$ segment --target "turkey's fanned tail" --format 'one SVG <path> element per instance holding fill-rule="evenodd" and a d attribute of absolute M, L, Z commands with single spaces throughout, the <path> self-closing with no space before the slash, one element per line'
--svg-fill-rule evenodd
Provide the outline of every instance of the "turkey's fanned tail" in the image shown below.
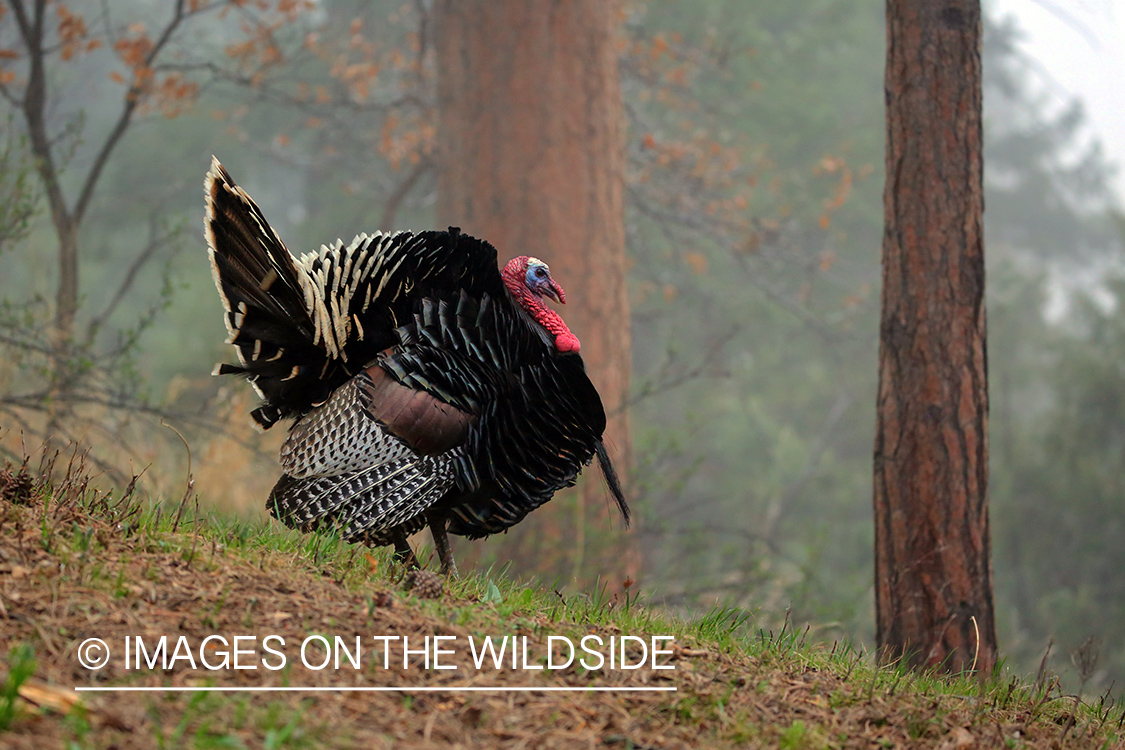
<path fill-rule="evenodd" d="M 215 282 L 224 303 L 230 343 L 237 345 L 239 365 L 219 364 L 214 374 L 243 374 L 254 386 L 265 402 L 251 414 L 264 429 L 285 418 L 302 416 L 369 364 L 383 350 L 397 344 L 396 328 L 411 316 L 418 299 L 451 297 L 459 293 L 501 295 L 505 293 L 496 266 L 496 250 L 488 243 L 460 234 L 460 230 L 361 234 L 346 246 L 341 240 L 294 259 L 252 199 L 214 157 L 205 182 L 206 234 Z"/>
<path fill-rule="evenodd" d="M 240 365 L 219 364 L 215 374 L 243 374 L 266 402 L 251 414 L 263 429 L 292 414 L 286 407 L 289 394 L 316 387 L 317 377 L 327 360 L 324 350 L 314 344 L 315 325 L 306 305 L 304 274 L 249 195 L 237 185 L 214 156 L 205 183 L 206 213 L 205 231 L 214 279 L 225 307 L 229 342 L 237 347 Z"/>

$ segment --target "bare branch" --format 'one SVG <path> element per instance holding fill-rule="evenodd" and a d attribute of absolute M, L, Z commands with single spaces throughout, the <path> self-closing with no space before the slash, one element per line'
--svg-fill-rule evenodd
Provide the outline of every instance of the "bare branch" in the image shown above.
<path fill-rule="evenodd" d="M 422 176 L 426 174 L 433 167 L 433 163 L 428 159 L 424 158 L 419 160 L 415 167 L 390 195 L 385 203 L 382 217 L 379 224 L 380 231 L 388 232 L 392 229 L 397 213 L 406 197 L 414 187 Z"/>
<path fill-rule="evenodd" d="M 660 366 L 658 374 L 632 390 L 628 399 L 615 410 L 613 414 L 622 412 L 653 396 L 666 392 L 704 375 L 717 362 L 722 351 L 741 329 L 740 325 L 734 325 L 728 331 L 713 342 L 699 364 L 689 368 L 674 372 L 674 359 L 668 359 Z"/>
<path fill-rule="evenodd" d="M 6 344 L 25 351 L 33 351 L 44 354 L 51 354 L 55 351 L 51 347 L 32 341 L 28 341 L 13 337 L 4 334 L 0 334 L 0 343 Z"/>
<path fill-rule="evenodd" d="M 808 482 L 816 476 L 820 462 L 829 445 L 829 439 L 836 426 L 855 398 L 841 389 L 833 406 L 828 413 L 814 442 L 810 449 L 800 476 L 786 487 L 784 492 L 772 499 L 768 505 L 766 515 L 762 524 L 763 534 L 772 537 L 777 523 L 784 512 L 804 489 Z"/>
<path fill-rule="evenodd" d="M 46 190 L 54 224 L 60 229 L 69 222 L 70 216 L 62 191 L 46 128 L 45 112 L 46 100 L 46 77 L 42 33 L 44 0 L 36 0 L 34 22 L 28 19 L 21 0 L 10 0 L 28 55 L 29 68 L 28 79 L 21 108 L 26 119 L 36 166 Z"/>
<path fill-rule="evenodd" d="M 357 101 L 351 98 L 335 98 L 327 103 L 317 104 L 300 98 L 265 80 L 258 80 L 253 77 L 210 62 L 174 63 L 170 62 L 152 66 L 154 71 L 187 73 L 206 72 L 212 74 L 212 80 L 217 80 L 256 91 L 262 100 L 286 105 L 306 114 L 321 116 L 342 110 L 348 110 L 352 113 L 385 113 L 408 105 L 427 110 L 431 105 L 417 93 L 408 92 L 389 101 Z M 284 82 L 291 80 L 285 77 Z"/>
<path fill-rule="evenodd" d="M 110 155 L 128 128 L 143 93 L 140 83 L 134 82 L 126 94 L 123 107 L 114 126 L 95 159 L 85 180 L 74 210 L 74 221 L 80 222 L 88 206 L 103 169 Z M 149 68 L 185 18 L 184 8 L 185 0 L 177 0 L 172 18 L 162 31 L 158 39 L 146 56 L 143 65 Z"/>
<path fill-rule="evenodd" d="M 18 108 L 22 107 L 22 102 L 11 92 L 6 84 L 0 82 L 0 95 L 14 107 Z"/>
<path fill-rule="evenodd" d="M 9 3 L 13 10 L 21 35 L 26 45 L 30 45 L 30 41 L 34 36 L 31 22 L 28 18 L 22 0 L 9 0 Z M 37 1 L 42 5 L 42 0 Z"/>
<path fill-rule="evenodd" d="M 111 48 L 116 44 L 118 38 L 112 22 L 110 13 L 109 0 L 101 0 L 102 10 L 102 23 L 106 37 Z"/>
<path fill-rule="evenodd" d="M 145 247 L 140 251 L 129 266 L 117 290 L 103 311 L 91 320 L 87 332 L 87 343 L 89 344 L 104 323 L 116 309 L 134 283 L 140 271 L 164 244 L 168 237 L 159 233 L 156 217 L 154 215 L 149 217 L 149 240 Z"/>

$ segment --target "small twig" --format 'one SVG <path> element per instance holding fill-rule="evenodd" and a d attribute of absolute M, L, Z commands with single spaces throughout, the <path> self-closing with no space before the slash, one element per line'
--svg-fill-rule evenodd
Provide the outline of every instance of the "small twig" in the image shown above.
<path fill-rule="evenodd" d="M 1049 654 L 1053 645 L 1053 638 L 1050 639 L 1041 661 L 1037 674 L 1035 682 L 1036 691 L 1037 690 L 1041 689 L 1045 682 L 1046 667 Z"/>
<path fill-rule="evenodd" d="M 975 615 L 971 615 L 970 619 L 973 625 L 976 641 L 974 652 L 974 657 L 970 671 L 975 673 L 979 653 L 980 643 L 979 629 Z"/>
<path fill-rule="evenodd" d="M 192 475 L 192 455 L 188 443 L 178 429 L 161 419 L 160 422 L 161 426 L 167 427 L 177 434 L 184 446 L 187 452 L 188 462 L 185 492 L 179 505 L 175 519 L 173 523 L 172 532 L 175 533 L 178 529 L 183 510 L 192 492 L 194 484 L 194 479 Z"/>

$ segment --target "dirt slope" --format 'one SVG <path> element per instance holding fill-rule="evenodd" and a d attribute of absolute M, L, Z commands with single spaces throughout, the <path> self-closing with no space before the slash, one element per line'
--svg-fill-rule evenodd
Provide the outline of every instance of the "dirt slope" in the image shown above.
<path fill-rule="evenodd" d="M 475 668 L 469 637 L 526 635 L 530 662 L 539 665 L 548 636 L 644 636 L 637 617 L 607 606 L 598 618 L 575 617 L 576 609 L 560 601 L 555 617 L 533 596 L 466 593 L 468 585 L 425 601 L 395 582 L 385 558 L 350 549 L 330 560 L 250 536 L 240 528 L 169 528 L 169 521 L 147 520 L 103 499 L 100 505 L 0 493 L 0 587 L 0 674 L 20 666 L 8 652 L 21 643 L 34 648 L 35 674 L 21 684 L 14 719 L 0 734 L 0 748 L 96 747 L 100 748 L 211 747 L 519 748 L 878 747 L 1120 747 L 1118 714 L 1071 716 L 1072 700 L 1049 695 L 1018 700 L 1000 686 L 957 693 L 892 672 L 875 672 L 862 658 L 798 647 L 793 639 L 764 640 L 758 648 L 729 648 L 680 622 L 671 655 L 640 669 L 556 670 Z M 74 693 L 74 686 L 257 686 L 356 687 L 524 686 L 675 687 L 677 692 L 471 692 Z M 299 644 L 311 634 L 341 637 L 350 647 L 359 635 L 364 649 L 359 668 L 309 670 L 300 664 Z M 182 653 L 170 669 L 126 669 L 121 649 L 126 635 L 152 646 L 163 634 L 170 653 L 182 635 L 198 668 Z M 386 657 L 372 636 L 407 636 L 413 650 L 427 636 L 448 636 L 438 662 L 458 669 L 426 669 L 422 654 L 411 655 L 405 668 L 397 640 Z M 253 636 L 239 662 L 257 669 L 206 670 L 198 661 L 222 662 L 224 648 L 215 640 L 200 654 L 205 637 Z M 79 664 L 79 643 L 101 637 L 115 653 L 105 667 L 93 672 Z M 270 643 L 287 658 L 283 669 L 264 668 L 281 660 L 261 647 L 266 634 L 285 639 Z M 318 662 L 324 653 L 314 643 L 307 657 Z M 639 649 L 633 641 L 625 655 L 638 661 Z"/>

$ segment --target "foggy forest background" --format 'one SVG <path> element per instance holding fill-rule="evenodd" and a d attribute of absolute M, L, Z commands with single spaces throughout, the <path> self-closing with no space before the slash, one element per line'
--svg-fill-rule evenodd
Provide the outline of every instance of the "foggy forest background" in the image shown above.
<path fill-rule="evenodd" d="M 800 3 L 650 0 L 625 6 L 619 61 L 626 125 L 626 230 L 632 324 L 631 491 L 639 522 L 626 541 L 637 561 L 636 585 L 650 602 L 694 613 L 722 603 L 751 612 L 758 627 L 777 629 L 786 618 L 821 640 L 870 641 L 873 634 L 871 485 L 882 224 L 884 7 L 874 0 L 812 0 Z M 246 415 L 256 399 L 247 384 L 209 377 L 213 363 L 231 358 L 202 238 L 202 180 L 214 152 L 255 199 L 295 254 L 365 231 L 435 227 L 435 87 L 428 2 L 271 3 L 186 19 L 154 75 L 162 89 L 140 111 L 106 161 L 79 229 L 81 292 L 72 363 L 82 401 L 66 435 L 89 443 L 108 481 L 124 481 L 147 466 L 141 482 L 156 500 L 179 501 L 188 467 L 184 447 L 162 418 L 187 437 L 199 502 L 228 512 L 259 513 L 275 474 L 281 430 L 258 436 Z M 1077 105 L 1058 107 L 1035 63 L 1018 52 L 1013 24 L 986 15 L 984 58 L 986 231 L 991 409 L 991 512 L 997 619 L 1002 652 L 1015 672 L 1034 675 L 1050 642 L 1049 666 L 1078 684 L 1072 654 L 1100 652 L 1087 692 L 1125 683 L 1125 318 L 1122 258 L 1125 220 L 1108 185 L 1111 172 Z M 0 442 L 11 457 L 40 442 L 52 410 L 48 376 L 59 244 L 16 100 L 5 93 L 0 102 Z M 170 4 L 141 0 L 49 7 L 60 32 L 48 72 L 55 97 L 45 110 L 64 189 L 77 193 L 112 131 L 150 34 L 167 24 Z M 619 531 L 571 492 L 506 537 L 480 544 L 454 540 L 459 557 L 574 590 L 598 585 L 600 550 L 618 545 Z M 16 87 L 15 31 L 11 12 L 0 17 L 0 87 Z M 122 30 L 108 45 L 89 44 L 102 25 Z M 84 29 L 63 16 L 82 7 Z M 536 248 L 498 248 L 503 259 Z"/>

